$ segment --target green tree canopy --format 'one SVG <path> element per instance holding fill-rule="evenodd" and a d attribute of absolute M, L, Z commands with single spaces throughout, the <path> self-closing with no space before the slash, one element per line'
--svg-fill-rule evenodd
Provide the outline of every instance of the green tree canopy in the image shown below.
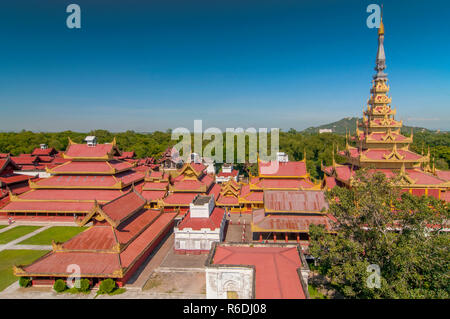
<path fill-rule="evenodd" d="M 327 233 L 321 226 L 312 226 L 310 230 L 311 241 L 310 250 L 317 261 L 321 273 L 329 278 L 333 286 L 346 297 L 351 298 L 450 298 L 450 293 L 450 257 L 449 253 L 450 241 L 449 233 L 440 231 L 450 215 L 448 205 L 431 197 L 419 197 L 406 193 L 400 194 L 399 188 L 395 186 L 399 179 L 387 180 L 385 175 L 379 173 L 369 174 L 364 169 L 357 173 L 352 189 L 335 188 L 326 195 L 330 203 L 330 213 L 336 217 L 335 234 Z M 367 271 L 372 267 L 379 267 L 381 277 L 379 289 L 367 283 L 373 278 L 373 272 Z"/>

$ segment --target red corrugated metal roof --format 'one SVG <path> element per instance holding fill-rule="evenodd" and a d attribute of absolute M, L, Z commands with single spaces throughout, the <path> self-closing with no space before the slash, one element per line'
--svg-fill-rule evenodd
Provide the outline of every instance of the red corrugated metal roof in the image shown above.
<path fill-rule="evenodd" d="M 251 265 L 255 266 L 255 297 L 258 299 L 306 299 L 305 294 L 298 276 L 297 269 L 301 267 L 301 260 L 298 252 L 296 248 L 265 247 L 235 247 L 229 246 L 225 247 L 220 245 L 216 247 L 213 259 L 213 263 L 217 265 Z"/>

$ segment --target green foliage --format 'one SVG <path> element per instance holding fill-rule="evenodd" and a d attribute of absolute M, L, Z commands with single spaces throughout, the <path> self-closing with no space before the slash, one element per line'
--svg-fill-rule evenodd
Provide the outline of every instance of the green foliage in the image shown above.
<path fill-rule="evenodd" d="M 135 151 L 137 158 L 150 157 L 159 157 L 168 146 L 172 146 L 179 141 L 171 140 L 171 131 L 163 132 L 157 131 L 150 133 L 138 133 L 131 131 L 112 133 L 105 130 L 95 130 L 88 133 L 83 133 L 68 131 L 53 133 L 34 133 L 30 131 L 12 132 L 0 132 L 0 153 L 10 153 L 16 156 L 23 153 L 30 153 L 43 142 L 60 151 L 66 150 L 69 136 L 74 142 L 82 143 L 86 135 L 96 135 L 99 143 L 111 142 L 115 136 L 119 148 L 123 151 Z M 307 167 L 309 172 L 313 178 L 322 178 L 321 163 L 331 166 L 333 146 L 342 150 L 345 146 L 345 137 L 339 134 L 329 133 L 317 134 L 319 133 L 299 132 L 291 128 L 288 132 L 281 131 L 279 135 L 280 151 L 286 152 L 292 160 L 302 160 L 306 149 Z M 423 145 L 425 154 L 430 146 L 431 156 L 436 158 L 436 168 L 443 169 L 450 167 L 450 134 L 446 132 L 436 133 L 424 130 L 414 132 L 414 142 L 411 147 L 415 152 L 421 153 Z M 257 175 L 257 164 L 237 163 L 236 167 L 244 174 L 250 173 Z M 249 138 L 245 140 L 245 160 L 249 161 Z M 234 143 L 234 157 L 237 162 L 237 139 Z M 224 160 L 226 152 L 226 137 L 222 136 L 224 144 L 223 150 Z M 345 127 L 353 125 L 348 123 L 357 119 L 353 118 L 346 121 Z M 341 163 L 343 159 L 335 154 L 336 161 Z M 270 149 L 270 132 L 268 138 L 268 152 Z M 204 140 L 203 147 L 212 141 Z"/>
<path fill-rule="evenodd" d="M 310 251 L 317 259 L 320 272 L 331 280 L 331 284 L 347 298 L 450 298 L 450 284 L 449 280 L 450 258 L 448 247 L 450 247 L 450 237 L 448 233 L 438 231 L 450 216 L 449 207 L 442 202 L 431 197 L 419 197 L 406 193 L 400 195 L 400 191 L 383 174 L 377 173 L 371 175 L 362 170 L 357 173 L 352 189 L 335 188 L 327 194 L 330 204 L 330 211 L 337 219 L 336 234 L 328 234 L 321 226 L 311 226 L 310 231 L 311 240 Z M 366 268 L 373 263 L 380 267 L 381 288 L 370 288 L 367 284 L 367 280 L 372 273 Z M 429 225 L 437 226 L 434 230 L 430 231 Z"/>
<path fill-rule="evenodd" d="M 29 286 L 31 283 L 31 279 L 28 277 L 20 277 L 19 282 L 20 287 L 24 287 L 24 288 Z"/>
<path fill-rule="evenodd" d="M 104 294 L 104 293 L 108 294 L 112 293 L 115 289 L 116 287 L 116 283 L 113 279 L 109 278 L 102 281 L 99 286 L 99 290 L 98 293 L 100 294 Z"/>
<path fill-rule="evenodd" d="M 65 281 L 61 279 L 57 279 L 54 284 L 53 288 L 56 292 L 60 293 L 65 291 L 67 288 L 66 283 Z"/>
<path fill-rule="evenodd" d="M 80 288 L 76 288 L 79 290 L 77 291 L 84 292 L 88 292 L 90 289 L 90 281 L 87 279 L 81 279 L 80 282 Z"/>

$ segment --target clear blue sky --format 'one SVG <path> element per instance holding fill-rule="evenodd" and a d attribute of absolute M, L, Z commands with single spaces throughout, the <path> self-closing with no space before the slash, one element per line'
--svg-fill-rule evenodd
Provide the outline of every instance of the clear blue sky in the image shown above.
<path fill-rule="evenodd" d="M 205 127 L 273 127 L 302 129 L 352 116 L 361 116 L 369 94 L 377 47 L 377 30 L 366 27 L 367 4 L 381 2 L 354 0 L 339 1 L 214 0 L 105 1 L 85 0 L 56 1 L 44 0 L 16 0 L 0 2 L 0 130 L 60 131 L 65 130 L 86 131 L 94 129 L 150 131 L 181 127 L 192 129 L 194 119 L 202 119 Z M 384 0 L 385 45 L 393 108 L 397 107 L 398 119 L 403 119 L 405 124 L 450 130 L 450 1 L 414 1 Z M 66 6 L 71 3 L 79 4 L 82 11 L 82 30 L 66 28 Z"/>

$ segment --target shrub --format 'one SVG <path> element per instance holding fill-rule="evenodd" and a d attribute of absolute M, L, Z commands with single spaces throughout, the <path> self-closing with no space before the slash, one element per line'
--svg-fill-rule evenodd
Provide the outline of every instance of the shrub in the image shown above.
<path fill-rule="evenodd" d="M 55 281 L 53 288 L 55 291 L 59 293 L 65 291 L 67 288 L 65 280 L 59 279 Z"/>
<path fill-rule="evenodd" d="M 110 294 L 116 287 L 116 283 L 113 279 L 109 278 L 105 280 L 103 280 L 100 284 L 99 289 L 99 293 L 105 293 Z"/>
<path fill-rule="evenodd" d="M 89 291 L 90 287 L 90 281 L 87 279 L 81 279 L 80 282 L 80 288 L 77 289 L 81 292 L 85 292 Z"/>
<path fill-rule="evenodd" d="M 28 287 L 31 283 L 31 279 L 28 277 L 20 277 L 19 282 L 20 287 Z"/>

